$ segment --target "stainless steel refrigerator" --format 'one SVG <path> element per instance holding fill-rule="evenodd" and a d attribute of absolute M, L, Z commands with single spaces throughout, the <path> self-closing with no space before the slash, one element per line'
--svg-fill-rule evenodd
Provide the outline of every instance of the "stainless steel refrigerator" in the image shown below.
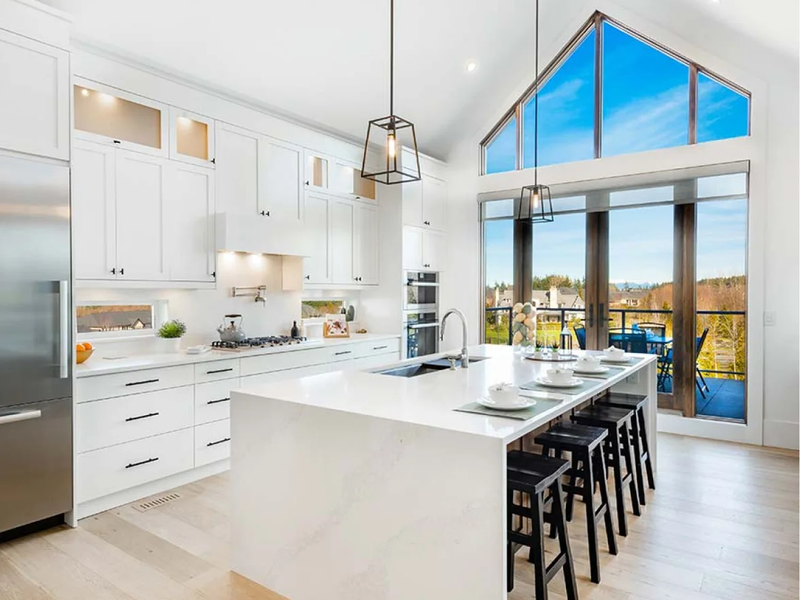
<path fill-rule="evenodd" d="M 0 533 L 60 516 L 71 510 L 73 489 L 72 381 L 71 270 L 69 167 L 19 158 L 0 156 Z"/>

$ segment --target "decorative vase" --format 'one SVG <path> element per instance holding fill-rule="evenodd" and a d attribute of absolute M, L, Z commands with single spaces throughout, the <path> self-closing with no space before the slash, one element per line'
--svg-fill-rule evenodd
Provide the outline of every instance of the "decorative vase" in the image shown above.
<path fill-rule="evenodd" d="M 165 338 L 157 337 L 156 342 L 157 352 L 160 354 L 166 354 L 179 353 L 181 346 L 181 338 Z"/>
<path fill-rule="evenodd" d="M 516 303 L 512 310 L 512 320 L 511 324 L 512 336 L 512 345 L 526 347 L 535 345 L 536 336 L 536 321 L 537 317 L 535 307 L 530 303 Z"/>

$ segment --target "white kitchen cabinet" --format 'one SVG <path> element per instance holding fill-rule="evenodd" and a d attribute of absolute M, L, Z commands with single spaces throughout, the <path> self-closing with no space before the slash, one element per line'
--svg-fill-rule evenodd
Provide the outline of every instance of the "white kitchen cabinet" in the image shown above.
<path fill-rule="evenodd" d="M 72 219 L 74 254 L 74 275 L 76 279 L 95 280 L 112 279 L 116 277 L 116 247 L 115 148 L 76 140 L 73 149 L 71 179 Z"/>
<path fill-rule="evenodd" d="M 303 177 L 303 149 L 299 146 L 262 136 L 259 140 L 258 213 L 262 216 L 280 220 L 290 225 L 298 226 L 302 223 L 304 190 Z"/>
<path fill-rule="evenodd" d="M 0 139 L 0 148 L 58 159 L 68 160 L 70 156 L 70 121 L 69 52 L 0 29 Z"/>
<path fill-rule="evenodd" d="M 331 168 L 330 189 L 331 193 L 358 200 L 375 200 L 377 196 L 376 184 L 374 180 L 367 179 L 361 177 L 361 166 L 353 163 L 337 159 L 333 159 L 333 163 Z"/>
<path fill-rule="evenodd" d="M 377 207 L 360 204 L 354 204 L 354 242 L 353 253 L 354 277 L 358 285 L 377 285 L 379 281 L 379 223 Z"/>
<path fill-rule="evenodd" d="M 332 159 L 325 155 L 309 150 L 304 150 L 304 164 L 305 179 L 304 183 L 307 190 L 326 192 L 331 191 L 330 171 Z"/>
<path fill-rule="evenodd" d="M 214 171 L 208 168 L 170 161 L 169 166 L 169 181 L 167 199 L 167 217 L 166 238 L 169 244 L 169 280 L 176 281 L 215 282 L 216 261 L 215 240 L 215 192 Z"/>
<path fill-rule="evenodd" d="M 169 153 L 168 135 L 169 109 L 167 105 L 127 92 L 76 77 L 73 89 L 74 123 L 74 134 L 76 138 L 161 157 L 167 157 Z"/>
<path fill-rule="evenodd" d="M 309 257 L 304 258 L 304 279 L 307 284 L 326 284 L 331 282 L 331 277 L 329 257 L 330 242 L 329 237 L 329 217 L 331 200 L 326 196 L 314 194 L 307 194 L 305 199 L 304 208 L 305 221 L 304 226 L 310 233 L 312 241 L 312 249 Z"/>
<path fill-rule="evenodd" d="M 257 215 L 259 211 L 259 135 L 255 133 L 224 123 L 216 122 L 216 195 L 219 211 Z"/>
<path fill-rule="evenodd" d="M 335 284 L 352 285 L 356 283 L 353 271 L 354 257 L 354 208 L 352 203 L 336 201 L 331 201 L 330 206 L 330 250 L 331 272 L 331 283 Z"/>
<path fill-rule="evenodd" d="M 421 228 L 406 225 L 403 230 L 403 265 L 405 270 L 445 271 L 446 257 L 446 234 Z"/>
<path fill-rule="evenodd" d="M 446 231 L 446 219 L 447 189 L 446 182 L 423 174 L 422 181 L 408 183 L 403 186 L 403 214 L 404 224 L 427 229 Z"/>
<path fill-rule="evenodd" d="M 168 165 L 165 159 L 125 150 L 118 150 L 116 157 L 116 195 L 117 263 L 118 275 L 127 280 L 146 281 L 155 281 L 167 279 L 165 243 L 165 212 L 167 171 Z"/>
<path fill-rule="evenodd" d="M 214 137 L 215 130 L 214 121 L 208 117 L 170 106 L 169 113 L 170 122 L 169 139 L 170 148 L 169 153 L 170 159 L 211 168 L 215 167 L 215 141 Z"/>

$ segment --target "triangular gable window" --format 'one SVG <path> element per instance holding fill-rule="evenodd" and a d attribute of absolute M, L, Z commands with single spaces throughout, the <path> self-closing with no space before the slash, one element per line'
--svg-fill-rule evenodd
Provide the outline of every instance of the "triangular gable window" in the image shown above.
<path fill-rule="evenodd" d="M 597 12 L 531 87 L 483 142 L 484 174 L 532 167 L 534 139 L 533 100 L 539 86 L 539 165 L 550 165 L 714 141 L 749 135 L 750 94 L 712 74 L 699 65 L 645 39 Z"/>

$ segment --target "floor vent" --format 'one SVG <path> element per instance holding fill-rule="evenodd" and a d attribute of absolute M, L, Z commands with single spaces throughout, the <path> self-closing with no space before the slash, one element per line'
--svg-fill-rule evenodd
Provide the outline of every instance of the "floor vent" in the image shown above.
<path fill-rule="evenodd" d="M 152 509 L 157 508 L 173 501 L 180 499 L 182 496 L 176 492 L 167 494 L 151 497 L 144 500 L 133 505 L 133 508 L 140 512 L 145 512 Z"/>

